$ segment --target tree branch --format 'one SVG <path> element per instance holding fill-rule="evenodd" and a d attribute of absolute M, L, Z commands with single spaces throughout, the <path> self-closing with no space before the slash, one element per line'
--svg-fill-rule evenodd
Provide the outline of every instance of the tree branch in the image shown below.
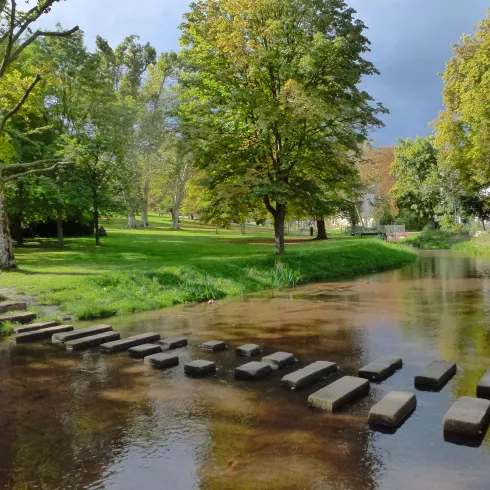
<path fill-rule="evenodd" d="M 13 109 L 5 115 L 0 123 L 0 133 L 3 132 L 6 122 L 20 110 L 30 94 L 34 88 L 41 79 L 41 76 L 38 74 L 36 74 L 35 78 L 24 94 L 21 99 Z"/>
<path fill-rule="evenodd" d="M 51 159 L 45 159 L 31 162 L 27 163 L 14 164 L 5 166 L 4 169 L 5 170 L 28 168 L 28 167 L 42 164 L 53 163 L 61 163 L 63 160 L 60 158 L 53 158 Z"/>
<path fill-rule="evenodd" d="M 5 73 L 11 53 L 13 44 L 13 34 L 15 27 L 16 0 L 12 0 L 11 14 L 10 19 L 10 25 L 7 34 L 8 40 L 7 45 L 4 56 L 0 68 L 0 78 Z"/>
<path fill-rule="evenodd" d="M 25 172 L 12 175 L 8 177 L 2 179 L 3 183 L 20 178 L 26 176 L 39 173 L 43 173 L 52 171 L 56 169 L 59 165 L 63 165 L 71 163 L 72 162 L 61 162 L 57 163 L 51 167 L 39 169 L 36 169 Z"/>
<path fill-rule="evenodd" d="M 270 196 L 266 195 L 264 197 L 264 202 L 266 207 L 271 214 L 275 217 L 276 215 L 276 209 L 274 208 L 273 207 L 270 202 L 269 197 Z"/>
<path fill-rule="evenodd" d="M 10 57 L 9 61 L 6 63 L 9 63 L 17 59 L 21 52 L 26 48 L 39 37 L 66 37 L 78 31 L 80 27 L 76 26 L 68 31 L 42 31 L 38 30 L 23 42 Z"/>

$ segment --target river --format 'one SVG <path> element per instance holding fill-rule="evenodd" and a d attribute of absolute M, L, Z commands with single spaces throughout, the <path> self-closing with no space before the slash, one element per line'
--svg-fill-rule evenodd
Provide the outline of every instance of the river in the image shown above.
<path fill-rule="evenodd" d="M 426 490 L 490 490 L 490 432 L 479 448 L 444 441 L 442 426 L 443 414 L 460 395 L 474 396 L 477 381 L 490 365 L 490 261 L 449 252 L 426 252 L 414 264 L 402 269 L 346 282 L 312 284 L 292 290 L 247 296 L 242 300 L 219 301 L 214 304 L 190 305 L 107 320 L 116 329 L 125 326 L 124 335 L 153 331 L 166 335 L 188 335 L 190 346 L 179 351 L 181 366 L 160 372 L 125 354 L 102 355 L 95 350 L 72 354 L 50 343 L 23 345 L 0 343 L 0 488 L 11 490 L 59 490 L 211 489 Z M 316 360 L 336 361 L 346 374 L 356 374 L 360 367 L 382 355 L 402 356 L 405 366 L 385 382 L 373 385 L 368 396 L 333 415 L 308 408 L 307 397 L 326 382 L 293 393 L 280 387 L 279 379 L 293 368 L 284 369 L 259 382 L 236 381 L 232 373 L 237 361 L 233 348 L 246 342 L 260 343 L 266 354 L 278 351 L 294 352 L 298 360 L 294 370 Z M 394 435 L 371 430 L 366 422 L 370 407 L 393 389 L 416 392 L 418 403 L 416 411 Z M 438 393 L 414 390 L 413 375 L 434 359 L 452 359 L 458 363 L 458 374 Z M 218 374 L 205 379 L 190 379 L 183 374 L 183 362 L 199 358 L 217 360 Z M 230 348 L 222 353 L 204 353 L 199 344 L 210 339 L 225 340 Z"/>

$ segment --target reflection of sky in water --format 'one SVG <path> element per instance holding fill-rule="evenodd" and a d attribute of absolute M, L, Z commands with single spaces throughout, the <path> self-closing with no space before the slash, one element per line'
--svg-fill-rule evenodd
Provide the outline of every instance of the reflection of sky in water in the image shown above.
<path fill-rule="evenodd" d="M 482 260 L 443 252 L 423 254 L 418 263 L 404 269 L 354 281 L 309 285 L 293 291 L 251 295 L 244 301 L 226 301 L 208 305 L 192 305 L 109 320 L 115 328 L 127 328 L 127 334 L 152 330 L 165 335 L 188 334 L 191 345 L 179 351 L 181 366 L 165 372 L 156 371 L 124 354 L 103 357 L 98 352 L 68 353 L 53 345 L 0 345 L 0 488 L 91 489 L 134 489 L 143 488 L 268 489 L 305 488 L 338 490 L 489 489 L 490 435 L 478 449 L 444 442 L 441 419 L 456 397 L 473 394 L 479 377 L 490 365 L 489 292 L 490 265 Z M 235 359 L 233 347 L 248 342 L 260 343 L 266 354 L 280 350 L 294 352 L 298 358 L 297 368 L 319 359 L 337 362 L 347 374 L 355 374 L 362 365 L 382 355 L 402 356 L 405 367 L 383 383 L 372 386 L 370 395 L 334 416 L 308 409 L 307 396 L 326 382 L 298 392 L 285 391 L 278 382 L 288 369 L 257 383 L 235 381 L 232 368 L 245 361 Z M 391 390 L 415 391 L 418 399 L 418 409 L 395 434 L 372 432 L 366 423 L 369 408 Z M 431 360 L 444 358 L 458 361 L 458 374 L 439 394 L 414 390 L 412 377 Z M 217 359 L 217 376 L 198 380 L 184 377 L 182 363 L 194 358 Z M 227 352 L 216 354 L 201 351 L 199 343 L 212 339 L 223 339 L 231 346 Z"/>

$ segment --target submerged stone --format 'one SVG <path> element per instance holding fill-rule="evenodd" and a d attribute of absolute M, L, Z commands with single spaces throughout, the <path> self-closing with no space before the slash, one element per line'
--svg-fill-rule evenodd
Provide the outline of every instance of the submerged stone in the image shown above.
<path fill-rule="evenodd" d="M 254 361 L 238 367 L 235 370 L 235 377 L 240 379 L 251 380 L 255 380 L 260 379 L 268 375 L 272 370 L 270 363 L 258 362 Z"/>
<path fill-rule="evenodd" d="M 345 376 L 309 396 L 308 402 L 311 406 L 332 412 L 336 411 L 349 402 L 368 393 L 369 389 L 369 381 L 365 379 L 349 376 Z"/>
<path fill-rule="evenodd" d="M 52 336 L 52 343 L 63 343 L 68 341 L 77 339 L 100 333 L 103 333 L 108 331 L 112 331 L 112 327 L 109 325 L 96 325 L 94 326 L 80 329 L 76 329 L 69 332 L 62 333 L 58 333 Z"/>
<path fill-rule="evenodd" d="M 292 389 L 298 389 L 313 383 L 339 370 L 337 364 L 326 361 L 317 361 L 301 369 L 287 375 L 282 378 L 281 383 L 282 385 Z"/>
<path fill-rule="evenodd" d="M 386 379 L 390 376 L 397 370 L 401 368 L 403 364 L 401 358 L 383 357 L 370 363 L 363 367 L 359 371 L 359 377 L 365 378 L 374 381 L 381 381 Z"/>
<path fill-rule="evenodd" d="M 276 352 L 276 353 L 266 356 L 262 358 L 262 362 L 270 364 L 273 369 L 280 369 L 287 365 L 291 365 L 297 362 L 293 354 L 284 352 Z"/>
<path fill-rule="evenodd" d="M 187 346 L 188 344 L 188 339 L 185 337 L 168 337 L 170 338 L 165 338 L 159 341 L 158 343 L 162 345 L 162 348 L 171 350 L 174 349 Z"/>
<path fill-rule="evenodd" d="M 135 346 L 156 341 L 160 339 L 160 335 L 153 333 L 146 333 L 118 340 L 116 340 L 102 344 L 100 347 L 101 352 L 106 353 L 114 353 L 123 351 Z"/>
<path fill-rule="evenodd" d="M 71 325 L 59 325 L 29 332 L 21 333 L 10 338 L 12 342 L 20 343 L 31 342 L 45 339 L 49 338 L 53 335 L 58 333 L 71 331 L 75 328 Z"/>
<path fill-rule="evenodd" d="M 157 344 L 146 343 L 129 348 L 128 352 L 132 357 L 139 358 L 144 358 L 153 354 L 161 352 L 161 346 Z"/>
<path fill-rule="evenodd" d="M 414 394 L 406 392 L 393 391 L 387 395 L 378 403 L 371 408 L 368 418 L 368 423 L 372 425 L 379 425 L 391 428 L 399 427 L 412 412 L 416 407 L 417 402 Z"/>
<path fill-rule="evenodd" d="M 80 350 L 93 347 L 98 346 L 106 342 L 117 340 L 121 337 L 119 332 L 108 331 L 103 333 L 69 341 L 65 342 L 66 349 L 72 351 Z"/>
<path fill-rule="evenodd" d="M 156 368 L 160 368 L 161 369 L 171 367 L 179 364 L 179 360 L 178 356 L 171 354 L 161 352 L 156 354 L 150 355 L 144 358 L 144 362 Z"/>
<path fill-rule="evenodd" d="M 185 374 L 193 376 L 202 376 L 210 374 L 216 372 L 216 363 L 211 361 L 205 360 L 195 360 L 184 365 L 184 370 Z"/>
<path fill-rule="evenodd" d="M 454 403 L 444 416 L 444 431 L 461 435 L 476 437 L 484 435 L 488 428 L 490 420 L 490 401 L 478 398 L 466 397 L 461 397 Z"/>
<path fill-rule="evenodd" d="M 425 367 L 415 378 L 415 386 L 418 387 L 432 389 L 440 389 L 456 374 L 457 368 L 456 363 L 452 361 L 441 360 L 439 361 L 434 361 Z"/>
<path fill-rule="evenodd" d="M 26 310 L 27 308 L 27 304 L 26 302 L 18 301 L 6 301 L 4 302 L 0 302 L 0 313 L 5 313 L 11 311 L 22 310 Z"/>
<path fill-rule="evenodd" d="M 27 312 L 25 313 L 12 314 L 4 315 L 0 316 L 0 324 L 1 324 L 8 321 L 8 322 L 12 322 L 16 323 L 25 324 L 29 323 L 37 318 L 37 313 Z"/>
<path fill-rule="evenodd" d="M 252 357 L 260 354 L 261 350 L 260 346 L 256 344 L 246 344 L 236 348 L 236 355 L 246 357 Z"/>
<path fill-rule="evenodd" d="M 480 380 L 477 386 L 477 397 L 479 398 L 490 399 L 490 369 L 486 371 L 486 372 Z"/>
<path fill-rule="evenodd" d="M 213 340 L 212 341 L 208 341 L 202 344 L 202 348 L 205 350 L 214 352 L 226 350 L 227 346 L 225 342 L 221 341 Z"/>
<path fill-rule="evenodd" d="M 14 333 L 17 334 L 40 330 L 51 327 L 60 325 L 61 324 L 57 321 L 50 321 L 46 322 L 43 322 L 34 324 L 30 324 L 25 326 L 19 327 L 14 328 Z"/>

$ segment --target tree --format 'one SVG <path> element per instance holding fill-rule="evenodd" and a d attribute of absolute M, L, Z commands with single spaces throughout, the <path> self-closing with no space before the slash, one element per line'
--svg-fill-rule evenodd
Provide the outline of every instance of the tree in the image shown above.
<path fill-rule="evenodd" d="M 445 158 L 458 172 L 469 193 L 472 194 L 490 186 L 490 167 L 488 163 L 490 159 L 490 114 L 488 107 L 490 100 L 490 66 L 488 60 L 488 52 L 490 40 L 490 9 L 489 16 L 476 26 L 476 32 L 473 36 L 464 35 L 459 42 L 453 45 L 454 57 L 447 63 L 443 78 L 443 100 L 445 107 L 434 124 L 436 146 L 444 152 Z"/>
<path fill-rule="evenodd" d="M 15 93 L 16 102 L 10 105 L 9 97 L 1 98 L 0 107 L 0 269 L 8 269 L 16 267 L 9 227 L 4 201 L 3 188 L 5 183 L 27 175 L 46 172 L 54 169 L 62 160 L 58 158 L 49 158 L 21 163 L 10 163 L 12 154 L 9 139 L 6 131 L 9 121 L 16 115 L 22 115 L 23 109 L 27 106 L 29 97 L 41 79 L 40 73 L 36 73 L 31 79 L 30 83 L 26 84 L 26 79 L 21 76 L 19 72 L 13 69 L 14 64 L 29 46 L 40 37 L 66 37 L 77 31 L 78 26 L 68 31 L 44 31 L 39 29 L 32 31 L 31 26 L 43 15 L 49 12 L 51 8 L 58 0 L 38 0 L 32 8 L 25 12 L 17 9 L 16 0 L 0 0 L 0 89 L 3 94 Z M 7 166 L 9 171 L 16 170 L 22 170 L 17 173 L 4 176 Z M 49 167 L 40 167 L 46 164 L 52 165 Z M 3 100 L 7 101 L 6 105 Z"/>
<path fill-rule="evenodd" d="M 414 140 L 408 139 L 399 141 L 399 145 L 394 150 L 395 159 L 391 169 L 395 179 L 395 183 L 392 189 L 392 195 L 398 208 L 409 211 L 417 217 L 422 226 L 433 222 L 436 213 L 435 209 L 440 199 L 440 188 L 434 184 L 434 179 L 437 175 L 438 169 L 438 158 L 437 151 L 433 144 L 433 139 L 418 137 Z"/>
<path fill-rule="evenodd" d="M 293 199 L 307 201 L 315 181 L 326 179 L 339 162 L 333 156 L 346 150 L 355 150 L 366 137 L 369 128 L 383 124 L 376 116 L 384 110 L 380 104 L 372 105 L 373 98 L 357 87 L 363 76 L 378 73 L 373 65 L 362 57 L 370 45 L 363 33 L 365 25 L 354 17 L 355 11 L 340 0 L 207 0 L 194 3 L 181 28 L 183 32 L 181 58 L 186 70 L 181 80 L 186 90 L 183 100 L 182 116 L 187 126 L 186 136 L 200 143 L 200 151 L 196 153 L 198 165 L 207 174 L 210 186 L 231 181 L 245 187 L 252 196 L 261 200 L 274 218 L 275 254 L 284 254 L 284 223 L 288 205 Z"/>
<path fill-rule="evenodd" d="M 485 229 L 485 221 L 488 221 L 490 218 L 490 196 L 483 194 L 476 194 L 471 196 L 463 196 L 461 199 L 461 206 L 464 213 L 469 217 L 477 216 L 480 221 L 484 231 Z"/>

